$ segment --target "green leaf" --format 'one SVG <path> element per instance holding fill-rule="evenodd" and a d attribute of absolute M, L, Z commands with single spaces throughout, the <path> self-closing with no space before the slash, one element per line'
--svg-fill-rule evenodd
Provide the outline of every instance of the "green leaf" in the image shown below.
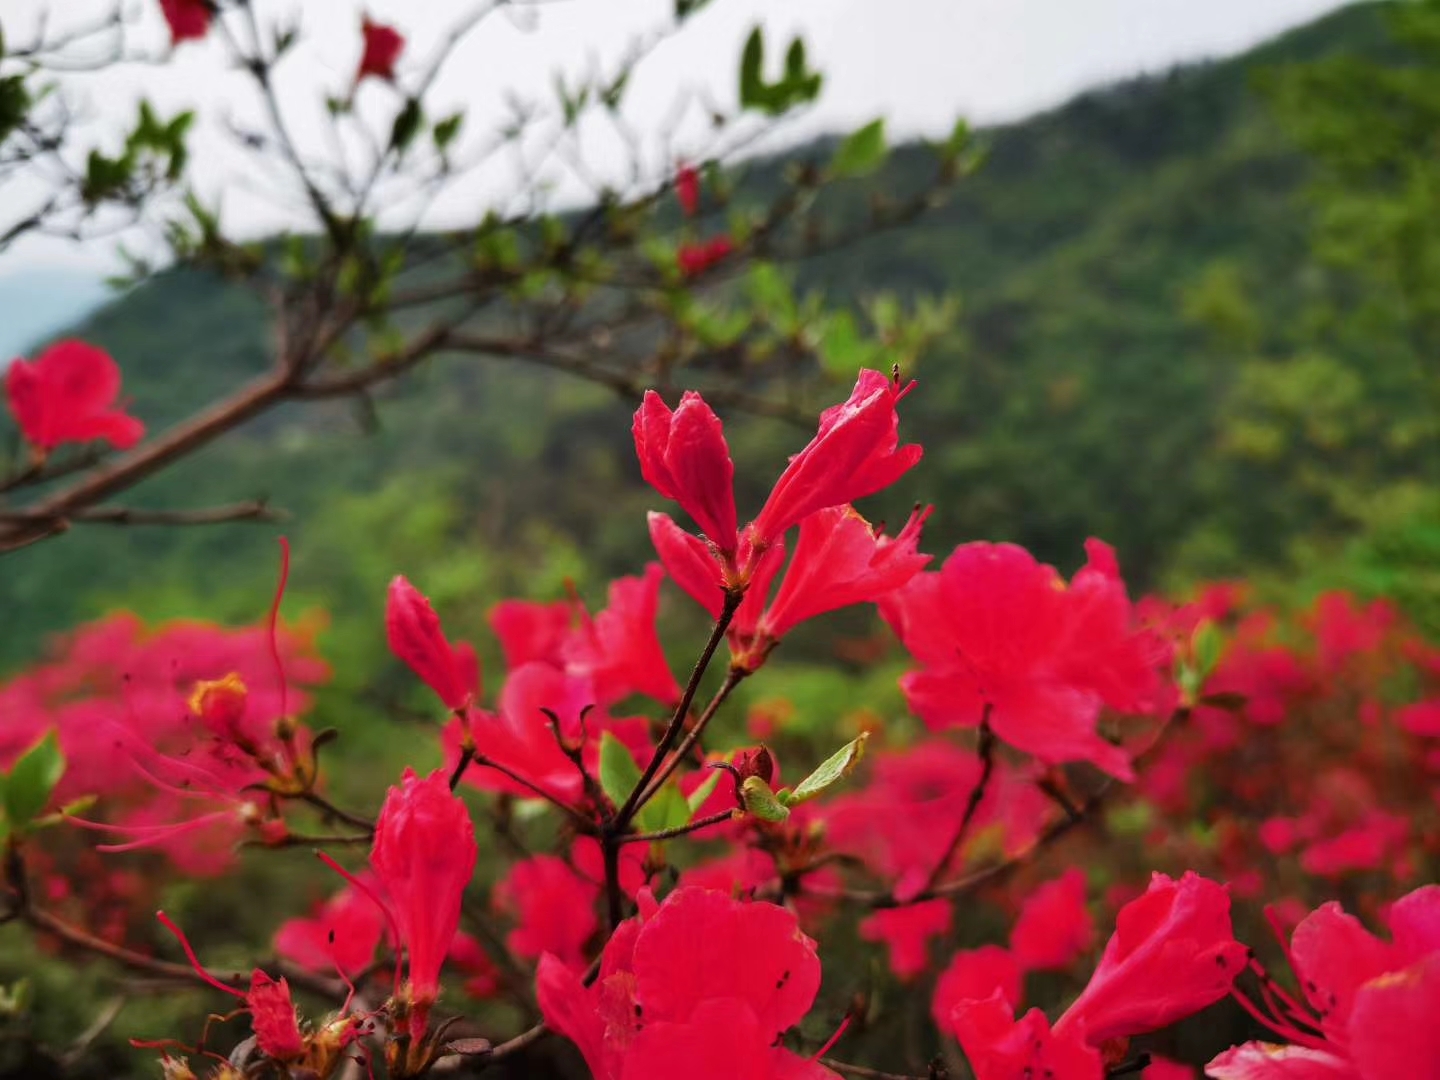
<path fill-rule="evenodd" d="M 886 154 L 886 142 L 883 118 L 875 120 L 853 132 L 840 143 L 831 160 L 830 169 L 832 176 L 839 178 L 859 177 L 870 173 L 882 163 Z"/>
<path fill-rule="evenodd" d="M 443 151 L 447 149 L 457 136 L 464 119 L 464 113 L 456 112 L 436 123 L 432 131 L 432 138 L 437 149 Z"/>
<path fill-rule="evenodd" d="M 690 795 L 687 800 L 692 815 L 697 812 L 714 791 L 720 778 L 720 771 L 712 770 L 710 776 L 697 788 Z"/>
<path fill-rule="evenodd" d="M 65 770 L 65 758 L 59 746 L 56 733 L 52 730 L 15 762 L 3 784 L 3 800 L 6 816 L 12 829 L 23 829 L 44 809 Z"/>
<path fill-rule="evenodd" d="M 709 0 L 675 0 L 674 13 L 677 21 L 682 21 L 696 13 L 709 3 Z"/>
<path fill-rule="evenodd" d="M 760 776 L 751 776 L 744 781 L 741 790 L 742 798 L 746 811 L 762 820 L 772 822 L 782 822 L 790 816 L 790 810 L 782 799 L 789 792 L 782 792 L 782 796 L 777 796 Z"/>
<path fill-rule="evenodd" d="M 762 69 L 764 53 L 764 38 L 762 26 L 757 25 L 746 40 L 741 59 L 739 92 L 741 107 L 766 110 L 770 99 L 769 88 L 763 80 Z"/>
<path fill-rule="evenodd" d="M 642 832 L 657 832 L 688 825 L 694 813 L 677 783 L 672 780 L 659 790 L 637 814 L 636 820 Z"/>
<path fill-rule="evenodd" d="M 971 138 L 971 130 L 969 125 L 963 118 L 957 120 L 950 134 L 942 148 L 942 155 L 951 158 L 958 156 L 969 145 Z"/>
<path fill-rule="evenodd" d="M 1212 620 L 1204 620 L 1196 628 L 1191 639 L 1193 662 L 1200 684 L 1204 683 L 1215 670 L 1224 648 L 1224 639 L 1221 632 Z"/>
<path fill-rule="evenodd" d="M 630 750 L 609 731 L 602 735 L 599 759 L 599 779 L 602 790 L 617 808 L 623 805 L 641 779 L 641 770 L 636 764 Z"/>
<path fill-rule="evenodd" d="M 407 100 L 404 107 L 397 115 L 393 123 L 389 146 L 403 153 L 413 141 L 422 126 L 423 114 L 419 100 L 412 97 Z"/>
<path fill-rule="evenodd" d="M 848 743 L 820 765 L 790 793 L 781 797 L 787 806 L 793 806 L 813 798 L 851 774 L 862 758 L 869 733 L 867 732 Z"/>

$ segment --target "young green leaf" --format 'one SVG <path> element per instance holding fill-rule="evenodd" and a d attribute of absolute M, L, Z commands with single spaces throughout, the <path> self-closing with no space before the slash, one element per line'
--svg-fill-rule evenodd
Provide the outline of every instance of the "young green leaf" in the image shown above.
<path fill-rule="evenodd" d="M 690 806 L 680 790 L 678 784 L 672 781 L 660 789 L 637 814 L 637 823 L 641 832 L 658 832 L 688 825 L 693 815 Z"/>
<path fill-rule="evenodd" d="M 789 818 L 790 810 L 783 800 L 789 793 L 784 791 L 778 796 L 760 776 L 751 776 L 743 782 L 741 792 L 746 811 L 762 820 L 772 822 L 781 822 Z"/>
<path fill-rule="evenodd" d="M 831 159 L 830 170 L 832 176 L 839 178 L 851 178 L 865 175 L 873 171 L 883 162 L 886 152 L 886 143 L 883 119 L 877 119 L 855 131 L 842 141 Z"/>
<path fill-rule="evenodd" d="M 718 770 L 713 770 L 708 778 L 690 794 L 687 801 L 692 815 L 697 812 L 715 790 L 721 775 Z"/>
<path fill-rule="evenodd" d="M 5 814 L 12 829 L 23 829 L 44 809 L 65 770 L 65 758 L 59 746 L 56 733 L 52 730 L 17 760 L 4 780 L 3 799 Z"/>
<path fill-rule="evenodd" d="M 600 786 L 607 797 L 618 807 L 625 803 L 641 778 L 641 772 L 628 748 L 608 730 L 602 735 L 599 759 L 599 774 Z"/>
<path fill-rule="evenodd" d="M 781 797 L 787 806 L 793 806 L 815 797 L 849 775 L 862 759 L 868 737 L 868 731 L 848 743 L 820 765 L 790 793 Z"/>

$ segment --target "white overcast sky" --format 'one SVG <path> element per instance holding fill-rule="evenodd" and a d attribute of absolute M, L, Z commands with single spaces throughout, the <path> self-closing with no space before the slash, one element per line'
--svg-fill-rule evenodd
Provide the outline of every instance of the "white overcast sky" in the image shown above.
<path fill-rule="evenodd" d="M 1342 0 L 713 0 L 682 35 L 665 43 L 648 61 L 627 103 L 638 126 L 659 122 L 679 86 L 704 84 L 719 98 L 733 97 L 738 52 L 751 26 L 763 21 L 771 43 L 801 32 L 827 80 L 821 102 L 788 137 L 845 129 L 881 115 L 894 135 L 939 134 L 960 115 L 981 124 L 1013 119 L 1056 104 L 1089 86 L 1198 59 L 1231 54 L 1338 7 Z M 615 62 L 637 35 L 665 21 L 672 0 L 563 0 L 543 5 L 535 27 L 502 16 L 489 19 L 455 56 L 437 90 L 440 102 L 468 107 L 467 131 L 478 132 L 501 118 L 502 90 L 543 93 L 556 69 L 578 71 L 594 60 Z M 167 65 L 134 65 L 69 81 L 67 91 L 94 119 L 96 132 L 133 116 L 136 98 L 147 96 L 165 112 L 197 106 L 202 115 L 256 116 L 252 90 L 238 74 L 225 71 L 220 46 L 210 42 L 184 45 Z M 302 145 L 323 144 L 316 87 L 342 91 L 356 63 L 360 4 L 357 0 L 303 0 L 304 46 L 285 60 L 280 87 Z M 214 131 L 200 144 L 195 177 L 204 192 L 223 193 L 227 223 L 251 232 L 277 224 L 277 210 L 250 194 L 240 155 Z M 439 36 L 474 0 L 367 0 L 371 17 L 401 26 L 410 39 L 405 58 L 417 66 Z M 101 265 L 114 245 L 94 241 L 81 251 L 60 241 L 35 239 L 0 255 L 0 277 L 42 266 Z M 0 16 L 9 41 L 24 41 L 43 7 L 54 12 L 55 24 L 109 7 L 113 0 L 0 0 Z M 157 52 L 166 40 L 156 0 L 125 0 L 144 15 L 132 42 Z M 442 219 L 469 216 L 494 193 L 485 187 L 459 191 L 439 208 Z M 290 15 L 303 9 L 295 0 L 256 0 L 263 15 Z M 382 88 L 366 87 L 361 104 L 382 109 L 387 103 Z M 608 150 L 602 141 L 591 148 L 603 164 Z"/>

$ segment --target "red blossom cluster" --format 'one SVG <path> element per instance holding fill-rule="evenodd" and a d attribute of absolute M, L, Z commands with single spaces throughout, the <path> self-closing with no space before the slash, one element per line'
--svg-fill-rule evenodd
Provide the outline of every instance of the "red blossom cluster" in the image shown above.
<path fill-rule="evenodd" d="M 294 718 L 325 671 L 303 633 L 175 625 L 151 632 L 116 617 L 72 636 L 54 660 L 0 687 L 0 764 L 13 764 L 47 729 L 57 729 L 68 766 L 50 801 L 100 797 L 84 826 L 122 835 L 99 851 L 157 850 L 190 877 L 223 871 L 246 828 L 273 844 L 296 838 L 302 812 L 356 831 L 336 839 L 370 846 L 365 869 L 335 867 L 344 887 L 275 931 L 280 976 L 255 968 L 247 989 L 206 973 L 169 919 L 200 979 L 240 1000 L 257 1037 L 249 1065 L 227 1062 L 212 1075 L 334 1076 L 345 1061 L 383 1062 L 389 1077 L 423 1077 L 443 1058 L 517 1053 L 541 1028 L 502 1046 L 455 1035 L 443 1010 L 447 971 L 475 998 L 505 993 L 537 1003 L 547 1029 L 570 1039 L 598 1080 L 743 1077 L 818 1080 L 850 1069 L 830 1056 L 863 1009 L 857 973 L 831 968 L 825 981 L 848 1005 L 818 1008 L 822 946 L 848 935 L 881 948 L 889 974 L 928 1001 L 941 1054 L 962 1054 L 976 1080 L 1092 1080 L 1131 1073 L 1174 1080 L 1186 1067 L 1151 1058 L 1145 1039 L 1231 996 L 1286 1044 L 1246 1042 L 1210 1062 L 1216 1080 L 1331 1080 L 1438 1075 L 1440 1047 L 1426 1018 L 1440 1005 L 1440 890 L 1422 887 L 1383 909 L 1378 900 L 1427 872 L 1434 852 L 1440 661 L 1392 609 L 1329 594 L 1293 623 L 1217 586 L 1189 606 L 1130 600 L 1112 549 L 1094 539 L 1070 579 L 1011 544 L 961 543 L 933 570 L 920 540 L 929 510 L 918 508 L 893 536 L 871 525 L 852 504 L 899 481 L 922 456 L 899 438 L 900 404 L 915 384 L 865 370 L 847 399 L 822 412 L 814 438 L 791 457 L 753 518 L 742 525 L 724 427 L 700 394 L 686 393 L 674 409 L 650 392 L 633 417 L 641 475 L 688 516 L 691 529 L 658 512 L 648 519 L 659 562 L 613 582 L 598 612 L 573 594 L 557 601 L 506 600 L 489 613 L 505 671 L 489 688 L 472 645 L 449 638 L 429 600 L 403 576 L 391 583 L 384 622 L 388 645 L 444 706 L 429 751 L 446 765 L 423 776 L 407 767 L 372 819 L 329 804 L 313 738 Z M 721 747 L 710 721 L 799 624 L 852 605 L 873 605 L 908 658 L 898 688 L 917 724 L 870 715 L 858 737 L 809 770 L 785 768 L 767 745 Z M 657 625 L 667 576 L 712 619 L 711 635 L 688 681 L 676 680 Z M 1264 895 L 1280 900 L 1273 922 L 1296 924 L 1285 951 L 1299 988 L 1273 976 L 1233 932 L 1232 906 Z M 1330 903 L 1300 920 L 1319 888 L 1370 874 L 1359 895 L 1390 932 L 1387 941 Z M 466 904 L 480 861 L 501 857 L 471 816 L 478 797 L 515 857 L 491 876 L 488 903 Z M 1145 852 L 1057 844 L 1108 808 L 1117 834 L 1141 837 Z M 338 1009 L 314 1023 L 297 1013 L 290 985 L 324 989 L 335 975 L 347 994 Z M 49 904 L 74 908 L 62 861 L 24 852 Z M 549 849 L 529 849 L 514 834 L 517 806 L 552 811 Z M 116 879 L 104 903 L 133 910 L 153 897 Z M 705 703 L 705 668 L 724 648 L 724 677 Z M 1114 931 L 1096 957 L 1098 911 L 1114 911 Z M 680 176 L 676 194 L 693 213 L 699 181 Z M 1067 986 L 1064 1010 L 1025 1004 Z M 764 724 L 784 737 L 784 710 L 770 709 Z M 194 1076 L 181 1060 L 166 1058 L 167 1076 Z M 85 940 L 50 919 L 62 943 Z"/>

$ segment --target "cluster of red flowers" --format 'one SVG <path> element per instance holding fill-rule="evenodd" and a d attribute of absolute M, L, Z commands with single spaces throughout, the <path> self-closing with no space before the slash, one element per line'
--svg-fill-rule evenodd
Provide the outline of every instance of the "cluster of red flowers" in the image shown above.
<path fill-rule="evenodd" d="M 395 66 L 404 48 L 405 39 L 394 27 L 374 22 L 366 15 L 361 18 L 362 54 L 356 72 L 356 83 L 368 76 L 391 82 L 395 77 Z M 218 12 L 214 0 L 159 0 L 161 12 L 169 28 L 172 44 L 178 45 L 186 41 L 197 41 L 205 39 Z"/>
<path fill-rule="evenodd" d="M 247 991 L 204 975 L 249 1012 L 261 1059 L 295 1075 L 323 1077 L 381 1045 L 389 1076 L 416 1077 L 461 1048 L 435 1016 L 447 964 L 476 996 L 534 990 L 548 1028 L 571 1039 L 598 1080 L 744 1077 L 821 1080 L 848 1019 L 816 1018 L 833 1039 L 797 1034 L 822 986 L 819 940 L 848 928 L 884 948 L 895 979 L 915 985 L 935 970 L 930 1015 L 981 1080 L 1090 1080 L 1147 1066 L 1131 1044 L 1232 996 L 1287 1045 L 1251 1043 L 1221 1053 L 1208 1068 L 1217 1080 L 1328 1080 L 1437 1075 L 1440 1047 L 1423 1017 L 1440 1005 L 1440 889 L 1423 887 L 1381 911 L 1387 942 L 1330 903 L 1301 920 L 1316 884 L 1359 872 L 1412 883 L 1433 856 L 1440 662 L 1390 608 L 1327 595 L 1291 634 L 1271 612 L 1242 613 L 1235 589 L 1211 589 L 1193 606 L 1130 601 L 1113 551 L 1094 539 L 1070 580 L 1011 544 L 962 543 L 934 570 L 919 545 L 928 509 L 917 509 L 893 537 L 870 525 L 852 504 L 900 480 L 922 456 L 899 438 L 900 406 L 915 384 L 865 370 L 847 399 L 822 412 L 814 438 L 789 459 L 753 518 L 742 525 L 724 427 L 700 395 L 687 392 L 675 408 L 648 393 L 634 416 L 633 436 L 643 478 L 690 519 L 649 516 L 658 562 L 612 583 L 602 611 L 579 600 L 501 602 L 489 616 L 506 671 L 489 699 L 473 647 L 450 639 L 426 597 L 402 576 L 391 584 L 384 623 L 389 644 L 443 705 L 446 767 L 422 777 L 407 768 L 373 822 L 337 813 L 371 843 L 368 864 L 327 901 L 278 927 L 274 944 L 291 977 L 373 980 L 377 955 L 396 960 L 388 997 L 309 1023 L 298 1017 L 287 980 L 255 970 Z M 293 717 L 324 672 L 303 635 L 277 629 L 261 632 L 177 626 L 146 635 L 135 621 L 115 618 L 73 637 L 59 659 L 0 688 L 0 709 L 21 719 L 0 732 L 0 762 L 11 762 L 48 727 L 58 728 L 69 766 L 54 800 L 102 796 L 90 826 L 123 834 L 108 850 L 159 849 L 187 875 L 219 872 L 244 826 L 273 842 L 293 836 L 286 815 L 297 802 L 325 807 L 314 740 Z M 854 605 L 873 605 L 913 662 L 899 686 L 925 734 L 908 744 L 878 724 L 789 788 L 770 748 L 705 749 L 710 719 L 800 623 Z M 1047 878 L 1038 856 L 1116 784 L 1136 781 L 1137 803 L 1115 807 L 1116 819 L 1142 820 L 1147 863 L 1198 865 L 1230 885 L 1193 872 L 1108 881 L 1115 929 L 1091 968 L 1098 931 L 1089 873 L 1074 863 Z M 522 799 L 560 814 L 559 848 L 517 857 L 491 888 L 483 942 L 462 932 L 462 902 L 482 853 L 461 784 L 491 795 L 498 816 Z M 690 681 L 676 680 L 656 625 L 667 576 L 713 620 L 712 636 Z M 1301 988 L 1287 991 L 1234 936 L 1231 902 L 1279 896 L 1275 927 L 1298 924 L 1285 951 Z M 1070 1006 L 1054 1017 L 1035 1006 L 1033 973 L 1075 983 Z M 1007 944 L 966 945 L 968 916 L 1012 915 Z M 726 675 L 707 706 L 696 703 L 705 666 L 724 647 Z M 838 792 L 873 732 L 878 746 L 865 773 Z M 999 886 L 1037 863 L 1019 904 Z M 687 835 L 720 846 L 686 857 L 673 841 Z M 698 180 L 676 185 L 688 213 L 698 201 Z M 1155 1063 L 1150 1077 L 1186 1075 L 1182 1067 Z"/>
<path fill-rule="evenodd" d="M 1193 603 L 1170 611 L 1151 605 L 1153 620 L 1184 643 L 1210 637 L 1218 654 L 1191 710 L 1169 734 L 1141 775 L 1138 787 L 1152 825 L 1142 835 L 1151 859 L 1162 850 L 1171 861 L 1206 866 L 1226 876 L 1238 896 L 1273 898 L 1295 917 L 1345 882 L 1365 882 L 1374 896 L 1391 896 L 1423 881 L 1440 849 L 1440 801 L 1436 797 L 1440 726 L 1440 655 L 1384 600 L 1362 605 L 1346 594 L 1325 593 L 1297 617 L 1245 604 L 1242 588 L 1214 585 Z"/>

